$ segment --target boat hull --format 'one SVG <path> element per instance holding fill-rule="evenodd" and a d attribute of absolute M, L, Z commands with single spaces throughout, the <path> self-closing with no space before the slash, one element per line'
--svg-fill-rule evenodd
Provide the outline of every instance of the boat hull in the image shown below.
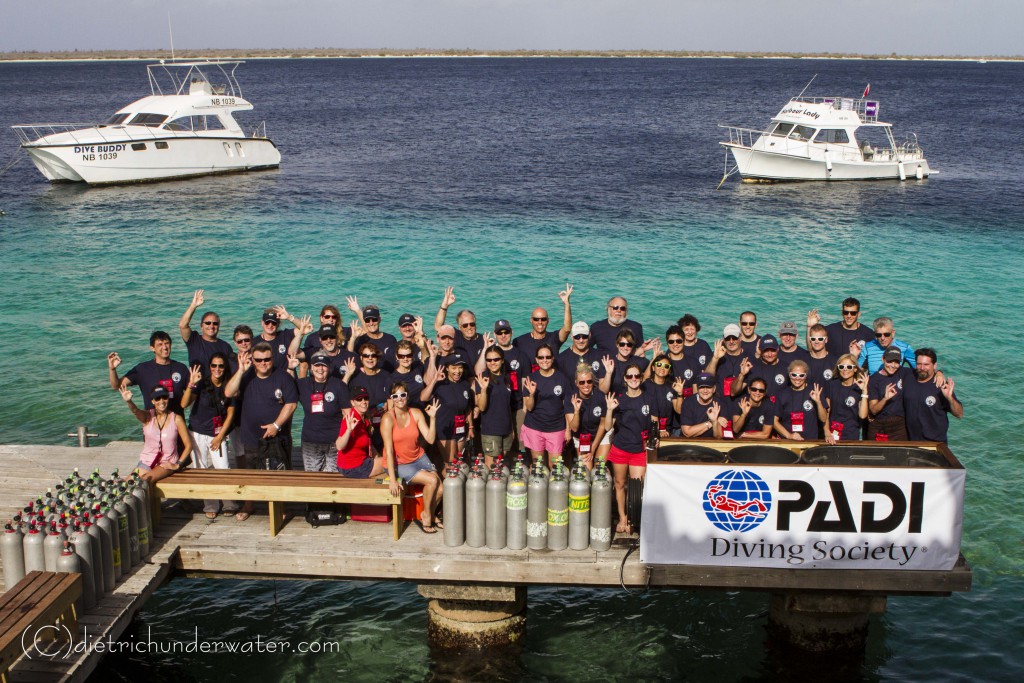
<path fill-rule="evenodd" d="M 731 152 L 742 180 L 757 181 L 828 181 L 904 179 L 927 178 L 931 172 L 927 160 L 923 158 L 907 159 L 901 163 L 896 161 L 856 162 L 840 160 L 830 161 L 757 150 L 727 143 L 722 144 Z"/>
<path fill-rule="evenodd" d="M 101 144 L 47 144 L 41 141 L 23 146 L 33 163 L 46 179 L 52 182 L 83 182 L 94 185 L 134 183 L 274 168 L 280 165 L 281 156 L 273 142 L 265 138 L 239 138 L 179 137 L 141 141 L 135 140 L 105 141 Z"/>

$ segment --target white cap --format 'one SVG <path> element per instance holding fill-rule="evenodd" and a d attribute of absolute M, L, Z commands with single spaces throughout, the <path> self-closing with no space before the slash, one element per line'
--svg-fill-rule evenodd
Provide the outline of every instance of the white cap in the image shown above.
<path fill-rule="evenodd" d="M 723 337 L 735 336 L 737 337 L 741 336 L 740 328 L 736 323 L 731 323 L 726 325 L 723 331 Z"/>
<path fill-rule="evenodd" d="M 586 322 L 580 321 L 573 323 L 571 330 L 571 335 L 574 336 L 582 334 L 590 335 L 590 330 L 589 326 Z"/>

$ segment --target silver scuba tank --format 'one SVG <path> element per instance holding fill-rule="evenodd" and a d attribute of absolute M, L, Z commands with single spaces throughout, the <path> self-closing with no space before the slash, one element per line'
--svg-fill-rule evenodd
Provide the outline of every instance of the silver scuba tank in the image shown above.
<path fill-rule="evenodd" d="M 527 508 L 527 547 L 531 549 L 543 549 L 547 547 L 547 536 L 548 532 L 547 517 L 547 503 L 548 483 L 542 464 L 538 462 L 533 467 L 527 486 L 528 491 Z"/>
<path fill-rule="evenodd" d="M 590 543 L 591 549 L 597 551 L 606 551 L 611 547 L 612 533 L 612 515 L 614 507 L 613 487 L 607 475 L 607 471 L 602 461 L 595 468 L 595 478 L 591 485 Z"/>
<path fill-rule="evenodd" d="M 483 547 L 486 543 L 486 484 L 479 469 L 473 468 L 465 484 L 466 514 L 466 544 L 471 547 Z"/>
<path fill-rule="evenodd" d="M 462 546 L 465 542 L 466 525 L 465 514 L 465 479 L 458 464 L 452 464 L 447 468 L 444 483 L 444 495 L 442 499 L 444 526 L 443 532 L 445 545 L 451 547 Z"/>
<path fill-rule="evenodd" d="M 62 548 L 61 553 L 58 558 L 55 571 L 63 573 L 82 573 L 80 561 L 71 542 L 65 539 L 62 543 Z M 82 595 L 74 603 L 76 612 L 79 617 L 81 616 L 84 602 L 84 586 Z"/>
<path fill-rule="evenodd" d="M 524 479 L 522 470 L 518 465 L 507 482 L 505 499 L 506 515 L 506 542 L 508 548 L 516 550 L 525 548 L 527 540 L 526 534 L 527 518 L 527 485 Z"/>
<path fill-rule="evenodd" d="M 104 503 L 105 506 L 102 511 L 111 524 L 110 528 L 112 547 L 113 565 L 115 582 L 120 580 L 123 574 L 123 566 L 121 556 L 121 515 L 112 507 L 110 507 L 109 498 Z"/>
<path fill-rule="evenodd" d="M 28 531 L 25 535 L 23 540 L 24 554 L 24 570 L 26 574 L 33 571 L 45 571 L 45 556 L 43 547 L 45 536 L 41 529 L 38 528 L 35 523 L 29 525 Z"/>
<path fill-rule="evenodd" d="M 131 493 L 138 499 L 140 504 L 137 510 L 139 530 L 140 557 L 144 559 L 149 553 L 151 529 L 151 525 L 149 521 L 149 490 L 148 483 L 136 474 L 134 474 L 132 480 L 132 488 Z"/>
<path fill-rule="evenodd" d="M 503 549 L 506 545 L 506 485 L 501 471 L 496 464 L 495 468 L 486 485 L 486 544 L 489 549 Z"/>
<path fill-rule="evenodd" d="M 62 552 L 64 539 L 57 526 L 57 522 L 51 522 L 43 542 L 43 546 L 45 565 L 46 571 L 52 572 L 56 571 L 57 562 Z"/>
<path fill-rule="evenodd" d="M 547 518 L 548 526 L 547 548 L 554 550 L 561 550 L 568 547 L 568 519 L 569 515 L 568 484 L 563 476 L 560 466 L 556 464 L 548 484 Z"/>
<path fill-rule="evenodd" d="M 100 535 L 103 570 L 102 578 L 104 591 L 109 592 L 113 591 L 115 586 L 115 577 L 113 543 L 113 536 L 117 535 L 110 519 L 98 509 L 94 511 L 93 526 L 99 531 Z"/>
<path fill-rule="evenodd" d="M 119 544 L 121 551 L 121 562 L 122 576 L 128 574 L 133 566 L 132 559 L 132 537 L 130 525 L 130 509 L 123 499 L 115 493 L 113 501 L 113 508 L 117 513 L 119 517 L 118 530 L 119 540 Z M 136 556 L 137 554 L 137 544 L 136 546 Z"/>
<path fill-rule="evenodd" d="M 92 544 L 90 536 L 77 522 L 71 536 L 71 540 L 80 565 L 80 570 L 83 580 L 83 605 L 85 609 L 92 609 L 96 604 L 96 594 L 95 575 L 93 569 Z"/>
<path fill-rule="evenodd" d="M 24 555 L 24 541 L 20 523 L 20 516 L 16 515 L 13 520 L 5 525 L 0 544 L 4 573 L 4 590 L 9 590 L 25 576 Z"/>
<path fill-rule="evenodd" d="M 85 530 L 92 542 L 92 552 L 94 580 L 97 600 L 101 599 L 105 592 L 105 581 L 104 576 L 106 572 L 106 566 L 109 559 L 104 557 L 102 538 L 102 533 L 98 527 L 94 524 L 90 515 L 87 512 L 84 517 L 83 525 Z"/>
<path fill-rule="evenodd" d="M 123 489 L 120 490 L 121 499 L 127 507 L 128 513 L 129 543 L 130 551 L 131 567 L 139 564 L 141 560 L 139 541 L 139 519 L 138 514 L 139 500 L 130 493 Z"/>
<path fill-rule="evenodd" d="M 568 538 L 569 548 L 573 550 L 586 550 L 589 546 L 590 512 L 591 504 L 590 483 L 585 471 L 577 471 L 569 485 L 569 505 Z"/>

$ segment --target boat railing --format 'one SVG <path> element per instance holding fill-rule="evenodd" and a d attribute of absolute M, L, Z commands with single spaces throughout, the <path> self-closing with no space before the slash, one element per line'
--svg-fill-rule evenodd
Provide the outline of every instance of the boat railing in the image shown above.
<path fill-rule="evenodd" d="M 864 122 L 878 122 L 879 103 L 877 100 L 869 100 L 861 98 L 853 98 L 836 96 L 830 97 L 818 97 L 801 96 L 793 98 L 793 101 L 816 104 L 829 104 L 834 109 L 852 111 L 856 112 Z"/>
<path fill-rule="evenodd" d="M 23 124 L 11 126 L 21 141 L 23 146 L 37 146 L 42 138 L 56 134 L 67 134 L 73 143 L 87 145 L 97 144 L 97 135 L 100 144 L 110 142 L 143 141 L 167 136 L 167 130 L 146 126 L 133 126 L 129 128 L 122 126 L 107 126 L 90 123 L 47 123 L 45 124 Z"/>
<path fill-rule="evenodd" d="M 249 130 L 249 138 L 267 138 L 266 127 L 265 121 L 261 121 L 258 125 L 252 126 Z"/>
<path fill-rule="evenodd" d="M 747 148 L 752 147 L 755 141 L 765 133 L 765 131 L 754 129 L 719 124 L 719 127 L 727 130 L 729 137 L 729 144 Z"/>

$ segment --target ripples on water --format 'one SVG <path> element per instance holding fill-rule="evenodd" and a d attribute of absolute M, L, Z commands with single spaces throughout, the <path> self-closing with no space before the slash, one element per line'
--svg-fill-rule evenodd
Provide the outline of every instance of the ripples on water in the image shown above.
<path fill-rule="evenodd" d="M 445 283 L 485 322 L 507 316 L 521 329 L 537 303 L 557 309 L 557 293 L 567 280 L 577 286 L 572 302 L 578 318 L 596 320 L 612 292 L 628 296 L 633 316 L 659 332 L 685 312 L 697 313 L 710 339 L 744 307 L 756 310 L 765 330 L 819 306 L 830 321 L 847 295 L 862 298 L 866 319 L 891 313 L 900 338 L 936 347 L 968 414 L 951 428 L 951 448 L 968 467 L 964 552 L 975 569 L 975 591 L 947 598 L 893 598 L 886 615 L 874 619 L 867 656 L 850 675 L 870 679 L 1021 678 L 1020 645 L 1024 523 L 1015 504 L 1024 414 L 1007 401 L 1024 380 L 1014 353 L 1013 305 L 1024 298 L 1021 228 L 1024 205 L 1016 171 L 1020 156 L 1021 64 L 780 60 L 393 60 L 254 61 L 239 70 L 242 83 L 283 154 L 281 171 L 119 188 L 48 186 L 26 162 L 0 178 L 0 262 L 5 270 L 5 327 L 0 358 L 0 442 L 58 443 L 82 421 L 106 439 L 137 438 L 137 427 L 106 385 L 105 354 L 118 349 L 127 367 L 147 358 L 144 338 L 157 327 L 172 333 L 193 289 L 201 286 L 227 326 L 257 321 L 259 308 L 282 302 L 299 314 L 351 293 L 381 305 L 386 329 L 406 310 L 432 315 Z M 612 590 L 535 589 L 531 592 L 528 633 L 521 652 L 499 658 L 453 659 L 430 653 L 425 642 L 425 606 L 411 585 L 176 580 L 157 593 L 134 632 L 191 633 L 195 624 L 215 638 L 278 633 L 287 638 L 331 637 L 344 641 L 342 654 L 317 658 L 110 658 L 95 680 L 250 678 L 256 680 L 586 679 L 801 679 L 835 666 L 772 655 L 765 647 L 763 595 L 660 592 L 634 598 Z M 898 136 L 916 131 L 937 175 L 925 182 L 716 186 L 723 166 L 716 123 L 761 126 L 815 73 L 817 93 L 856 94 L 869 80 Z M 144 71 L 137 63 L 0 65 L 0 125 L 47 120 L 100 120 L 143 93 Z"/>

